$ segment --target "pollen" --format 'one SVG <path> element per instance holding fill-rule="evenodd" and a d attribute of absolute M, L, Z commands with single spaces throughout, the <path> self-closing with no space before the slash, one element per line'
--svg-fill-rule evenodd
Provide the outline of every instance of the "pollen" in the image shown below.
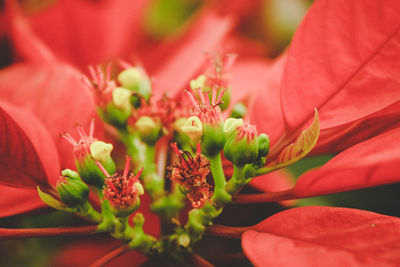
<path fill-rule="evenodd" d="M 212 186 L 207 183 L 206 179 L 210 172 L 210 163 L 201 153 L 199 144 L 197 147 L 197 154 L 195 158 L 187 151 L 179 150 L 176 143 L 172 143 L 171 146 L 178 156 L 180 161 L 168 168 L 168 177 L 173 181 L 179 184 L 186 193 L 194 208 L 201 208 L 208 200 L 209 202 L 212 195 Z"/>
<path fill-rule="evenodd" d="M 112 175 L 109 175 L 102 165 L 98 161 L 96 163 L 102 172 L 106 175 L 105 184 L 103 190 L 104 198 L 110 201 L 110 203 L 113 207 L 121 209 L 129 208 L 131 205 L 135 204 L 141 194 L 142 195 L 144 193 L 142 185 L 139 182 L 139 178 L 143 170 L 142 168 L 135 176 L 129 169 L 130 165 L 131 157 L 127 156 L 126 157 L 125 167 L 123 172 L 117 172 Z"/>

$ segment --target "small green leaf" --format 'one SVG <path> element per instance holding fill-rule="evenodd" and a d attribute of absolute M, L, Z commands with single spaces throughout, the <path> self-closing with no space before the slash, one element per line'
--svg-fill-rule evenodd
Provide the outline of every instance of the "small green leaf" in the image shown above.
<path fill-rule="evenodd" d="M 279 169 L 283 168 L 294 163 L 298 161 L 307 155 L 313 149 L 317 142 L 319 137 L 320 131 L 320 126 L 319 117 L 317 109 L 315 109 L 315 113 L 314 120 L 310 127 L 302 132 L 298 137 L 295 142 L 291 144 L 284 148 L 275 161 L 271 162 L 265 167 L 259 169 L 256 172 L 257 175 L 261 175 Z"/>
<path fill-rule="evenodd" d="M 68 212 L 72 212 L 73 210 L 69 208 L 65 205 L 50 195 L 41 191 L 39 186 L 37 186 L 38 193 L 41 200 L 49 206 L 54 208 L 55 209 L 64 211 Z"/>

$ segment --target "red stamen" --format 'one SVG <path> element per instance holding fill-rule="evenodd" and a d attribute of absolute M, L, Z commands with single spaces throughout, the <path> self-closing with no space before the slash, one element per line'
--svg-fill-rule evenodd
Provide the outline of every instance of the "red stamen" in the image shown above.
<path fill-rule="evenodd" d="M 110 177 L 109 173 L 107 171 L 100 162 L 96 161 L 95 163 L 103 173 L 106 177 Z"/>
<path fill-rule="evenodd" d="M 204 96 L 201 90 L 201 88 L 198 88 L 198 94 L 200 98 L 201 103 L 204 104 L 206 103 L 205 100 Z"/>
<path fill-rule="evenodd" d="M 187 90 L 184 91 L 188 94 L 190 100 L 194 106 L 197 106 L 198 104 L 191 92 L 190 92 Z"/>
<path fill-rule="evenodd" d="M 107 182 L 107 186 L 111 188 L 113 192 L 114 191 L 115 193 L 119 193 L 118 192 L 117 188 L 116 188 L 111 180 L 108 180 Z"/>
<path fill-rule="evenodd" d="M 126 158 L 124 171 L 123 174 L 123 179 L 126 179 L 130 168 L 131 157 L 127 155 L 124 157 Z"/>
<path fill-rule="evenodd" d="M 63 138 L 74 146 L 78 144 L 77 143 L 75 139 L 68 133 L 64 133 L 63 135 L 62 133 L 62 138 Z"/>
<path fill-rule="evenodd" d="M 95 120 L 93 117 L 90 124 L 89 137 L 92 138 L 93 138 L 94 132 L 94 124 Z"/>

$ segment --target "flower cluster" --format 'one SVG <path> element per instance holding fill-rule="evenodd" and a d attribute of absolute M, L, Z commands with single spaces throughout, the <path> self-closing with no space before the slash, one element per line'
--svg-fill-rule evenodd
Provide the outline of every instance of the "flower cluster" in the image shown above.
<path fill-rule="evenodd" d="M 205 202 L 210 201 L 212 194 L 212 186 L 207 183 L 207 178 L 210 173 L 210 163 L 201 153 L 200 147 L 198 144 L 195 158 L 189 151 L 183 151 L 178 148 L 176 143 L 172 143 L 171 146 L 179 158 L 179 162 L 169 167 L 168 168 L 168 177 L 173 181 L 180 185 L 195 209 L 200 208 L 204 206 Z"/>
<path fill-rule="evenodd" d="M 12 43 L 13 52 L 23 61 L 0 70 L 0 196 L 0 217 L 6 217 L 33 210 L 45 205 L 86 220 L 82 226 L 32 229 L 18 229 L 11 222 L 10 229 L 0 228 L 0 239 L 30 237 L 108 233 L 92 240 L 88 249 L 79 249 L 79 257 L 68 257 L 68 263 L 53 265 L 72 265 L 71 260 L 80 259 L 78 265 L 89 265 L 95 258 L 85 259 L 91 252 L 100 258 L 93 266 L 100 266 L 129 250 L 136 250 L 149 258 L 150 263 L 209 265 L 204 258 L 218 265 L 227 265 L 231 254 L 257 266 L 320 266 L 324 264 L 358 266 L 399 265 L 400 218 L 355 209 L 326 207 L 299 207 L 303 202 L 284 202 L 399 182 L 400 142 L 400 87 L 396 55 L 400 53 L 398 37 L 400 6 L 396 1 L 336 0 L 320 0 L 313 4 L 292 40 L 290 47 L 275 60 L 266 58 L 254 42 L 250 42 L 235 29 L 249 27 L 238 22 L 260 6 L 242 1 L 208 1 L 190 10 L 197 10 L 180 33 L 156 44 L 139 25 L 148 1 L 57 1 L 51 8 L 32 17 L 25 15 L 16 1 L 8 0 L 5 6 L 7 31 L 0 30 Z M 209 246 L 208 234 L 236 239 L 237 246 Z M 118 258 L 120 267 L 147 260 L 136 253 Z M 329 155 L 329 159 L 311 168 L 300 160 L 310 156 Z M 282 204 L 284 211 L 274 214 L 277 210 L 250 205 L 268 202 Z M 284 0 L 261 1 L 271 10 L 280 9 Z M 103 127 L 95 127 L 92 119 L 88 133 L 83 129 L 97 113 Z M 121 246 L 104 255 L 107 246 L 113 246 L 120 241 Z M 237 203 L 248 205 L 238 216 Z M 295 180 L 289 172 L 300 172 L 308 169 Z M 119 170 L 122 155 L 127 155 L 123 170 Z M 263 49 L 270 49 L 273 44 L 263 44 Z M 75 126 L 78 136 L 69 133 Z M 68 248 L 63 247 L 63 255 L 68 255 Z M 84 76 L 88 64 L 94 64 Z M 124 59 L 134 59 L 134 66 Z M 63 31 L 74 33 L 67 38 Z M 111 59 L 118 63 L 103 64 Z"/>

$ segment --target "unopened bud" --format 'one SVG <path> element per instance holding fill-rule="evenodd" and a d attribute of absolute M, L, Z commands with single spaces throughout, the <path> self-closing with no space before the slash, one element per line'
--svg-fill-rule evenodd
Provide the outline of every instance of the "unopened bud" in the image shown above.
<path fill-rule="evenodd" d="M 79 174 L 71 170 L 67 169 L 62 172 L 62 175 L 57 183 L 56 187 L 61 201 L 69 206 L 74 206 L 82 204 L 86 202 L 89 194 L 89 190 L 88 186 L 79 179 Z"/>
<path fill-rule="evenodd" d="M 202 124 L 200 120 L 197 116 L 191 116 L 191 117 L 187 119 L 181 128 L 182 132 L 186 134 L 190 137 L 190 139 L 196 143 L 200 140 L 201 136 L 202 136 L 203 130 Z"/>
<path fill-rule="evenodd" d="M 230 117 L 235 118 L 242 118 L 246 116 L 247 110 L 246 106 L 242 103 L 236 103 L 233 107 Z"/>
<path fill-rule="evenodd" d="M 256 161 L 258 156 L 258 141 L 256 137 L 257 133 L 255 127 L 245 122 L 241 127 L 234 132 L 228 139 L 224 147 L 224 156 L 234 164 L 238 166 L 243 166 L 248 163 L 252 163 Z"/>
<path fill-rule="evenodd" d="M 187 247 L 191 244 L 190 243 L 191 240 L 189 235 L 185 233 L 183 233 L 179 235 L 177 239 L 179 245 L 186 248 Z"/>
<path fill-rule="evenodd" d="M 270 146 L 270 141 L 268 135 L 267 135 L 263 133 L 258 136 L 258 157 L 264 157 L 268 155 Z"/>
<path fill-rule="evenodd" d="M 197 78 L 190 81 L 190 85 L 191 89 L 195 91 L 195 90 L 200 89 L 202 90 L 203 89 L 205 85 L 206 77 L 205 75 L 201 75 L 197 77 Z"/>
<path fill-rule="evenodd" d="M 227 137 L 228 137 L 240 127 L 243 125 L 243 119 L 228 118 L 225 122 L 224 125 L 224 132 Z"/>
<path fill-rule="evenodd" d="M 123 87 L 128 89 L 137 93 L 145 99 L 148 100 L 151 94 L 151 82 L 149 78 L 144 71 L 138 68 L 132 67 L 134 68 L 130 68 L 123 71 L 118 75 L 117 79 Z"/>
<path fill-rule="evenodd" d="M 107 143 L 100 141 L 94 141 L 90 146 L 90 152 L 94 160 L 97 161 L 103 162 L 110 158 L 110 154 L 113 148 L 113 145 L 109 143 Z"/>
<path fill-rule="evenodd" d="M 135 124 L 136 128 L 137 128 L 141 138 L 144 142 L 149 144 L 153 144 L 161 137 L 162 131 L 162 125 L 158 122 L 157 122 L 152 118 L 148 116 L 143 116 L 139 118 Z"/>
<path fill-rule="evenodd" d="M 130 103 L 130 99 L 132 92 L 129 90 L 122 87 L 117 87 L 119 88 L 114 89 L 112 93 L 112 96 L 113 102 L 115 105 L 117 107 L 123 110 L 128 111 L 128 109 L 130 113 L 131 108 Z"/>

